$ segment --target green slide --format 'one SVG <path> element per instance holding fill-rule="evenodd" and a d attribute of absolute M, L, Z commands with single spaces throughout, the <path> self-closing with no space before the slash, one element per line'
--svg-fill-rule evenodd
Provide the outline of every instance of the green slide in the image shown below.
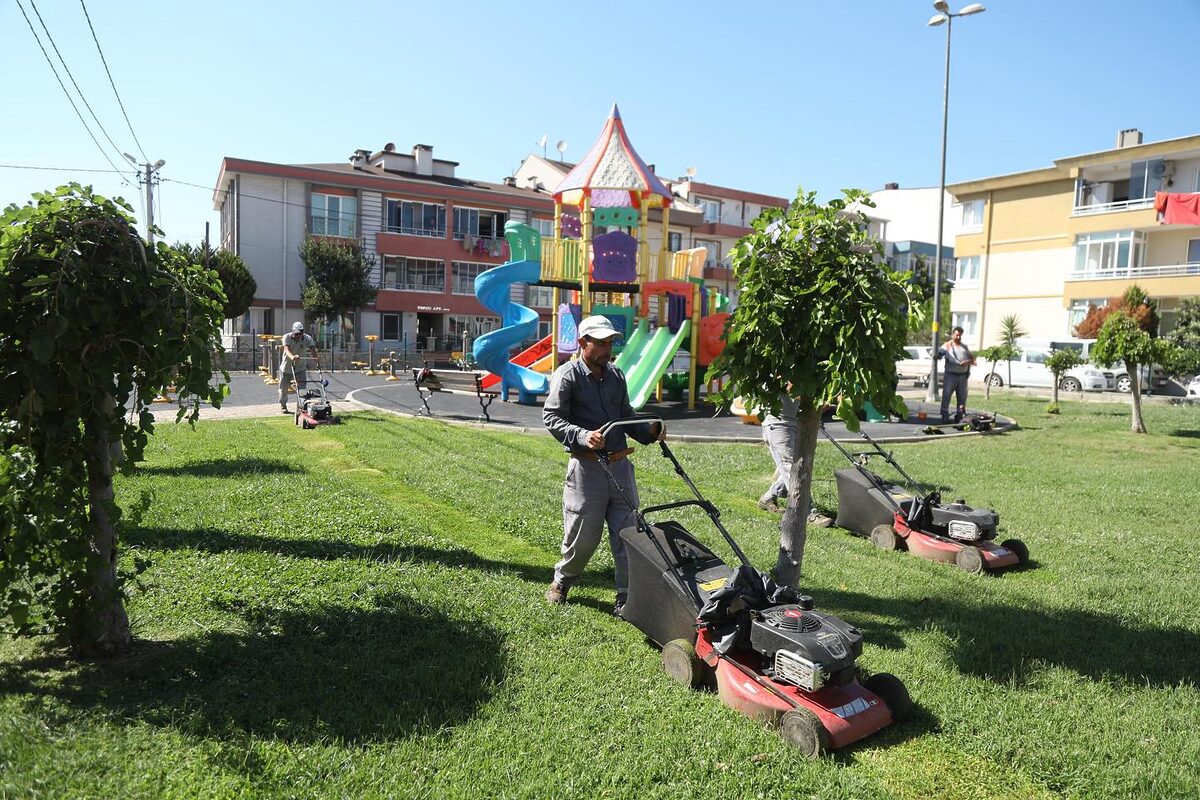
<path fill-rule="evenodd" d="M 640 410 L 648 401 L 659 381 L 665 373 L 678 350 L 687 346 L 690 334 L 690 321 L 684 320 L 680 326 L 678 332 L 672 335 L 667 327 L 659 327 L 645 346 L 635 362 L 625 371 L 631 403 L 634 410 Z"/>
<path fill-rule="evenodd" d="M 647 319 L 641 319 L 631 336 L 627 339 L 621 351 L 617 356 L 614 363 L 624 373 L 628 374 L 632 367 L 639 360 L 644 349 L 649 340 L 648 323 Z"/>

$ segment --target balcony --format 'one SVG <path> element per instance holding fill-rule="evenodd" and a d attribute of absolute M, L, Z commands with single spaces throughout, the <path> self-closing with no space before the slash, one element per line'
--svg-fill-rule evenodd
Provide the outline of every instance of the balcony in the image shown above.
<path fill-rule="evenodd" d="M 1066 280 L 1073 281 L 1104 280 L 1118 280 L 1175 277 L 1184 276 L 1200 276 L 1200 262 L 1178 264 L 1142 266 L 1121 268 L 1073 270 Z"/>
<path fill-rule="evenodd" d="M 1121 200 L 1109 202 L 1094 202 L 1083 205 L 1078 205 L 1073 208 L 1072 216 L 1081 216 L 1128 211 L 1141 210 L 1154 207 L 1154 197 L 1129 200 Z"/>

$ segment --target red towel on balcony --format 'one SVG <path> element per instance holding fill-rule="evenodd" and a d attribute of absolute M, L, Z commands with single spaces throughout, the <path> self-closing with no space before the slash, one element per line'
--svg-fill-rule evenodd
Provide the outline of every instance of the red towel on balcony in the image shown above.
<path fill-rule="evenodd" d="M 1200 193 L 1175 193 L 1155 192 L 1155 210 L 1162 215 L 1161 224 L 1169 224 L 1200 225 Z"/>

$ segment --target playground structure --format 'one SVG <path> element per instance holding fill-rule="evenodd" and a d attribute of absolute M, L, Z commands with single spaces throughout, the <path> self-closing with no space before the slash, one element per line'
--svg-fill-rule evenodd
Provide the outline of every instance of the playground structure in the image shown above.
<path fill-rule="evenodd" d="M 728 299 L 703 285 L 704 248 L 673 252 L 667 249 L 672 194 L 633 149 L 615 104 L 596 143 L 554 190 L 554 236 L 546 241 L 531 226 L 511 221 L 504 226 L 512 260 L 479 274 L 474 286 L 481 304 L 501 316 L 501 327 L 477 338 L 472 352 L 478 365 L 492 373 L 482 384 L 489 388 L 498 383 L 504 401 L 515 387 L 521 403 L 532 403 L 536 395 L 548 392 L 548 373 L 577 350 L 577 325 L 583 317 L 596 313 L 608 317 L 623 337 L 615 364 L 625 373 L 633 409 L 641 409 L 657 390 L 679 350 L 689 352 L 688 408 L 695 409 L 698 384 L 697 369 L 710 363 L 722 351 Z M 513 283 L 552 287 L 552 333 L 512 358 L 513 347 L 536 336 L 537 312 L 510 300 Z M 651 208 L 661 209 L 661 247 L 653 253 L 647 238 Z"/>

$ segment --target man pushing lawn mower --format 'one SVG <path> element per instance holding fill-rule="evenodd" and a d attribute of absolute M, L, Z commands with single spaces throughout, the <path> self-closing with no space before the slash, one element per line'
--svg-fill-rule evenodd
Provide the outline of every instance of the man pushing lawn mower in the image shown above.
<path fill-rule="evenodd" d="M 578 580 L 597 547 L 606 522 L 615 565 L 616 601 L 614 613 L 619 615 L 626 599 L 628 575 L 625 549 L 619 534 L 635 513 L 638 495 L 632 463 L 626 458 L 633 450 L 625 447 L 625 431 L 615 432 L 608 443 L 608 465 L 621 491 L 615 490 L 598 460 L 597 452 L 607 447 L 600 429 L 612 421 L 633 416 L 625 376 L 612 363 L 612 338 L 617 332 L 605 316 L 590 316 L 579 325 L 580 359 L 561 365 L 553 374 L 543 413 L 544 425 L 570 454 L 564 485 L 563 502 L 564 533 L 560 561 L 556 564 L 553 581 L 544 598 L 552 604 L 564 604 L 571 586 Z M 630 436 L 647 445 L 662 435 L 662 424 L 642 424 L 629 429 Z"/>
<path fill-rule="evenodd" d="M 306 348 L 310 356 L 316 358 L 318 354 L 315 341 L 312 337 L 305 333 L 303 323 L 297 322 L 293 324 L 291 333 L 282 337 L 282 346 L 283 352 L 280 366 L 279 399 L 282 413 L 291 413 L 287 406 L 287 399 L 290 383 L 294 380 L 298 394 L 307 387 L 307 372 L 301 358 Z"/>

